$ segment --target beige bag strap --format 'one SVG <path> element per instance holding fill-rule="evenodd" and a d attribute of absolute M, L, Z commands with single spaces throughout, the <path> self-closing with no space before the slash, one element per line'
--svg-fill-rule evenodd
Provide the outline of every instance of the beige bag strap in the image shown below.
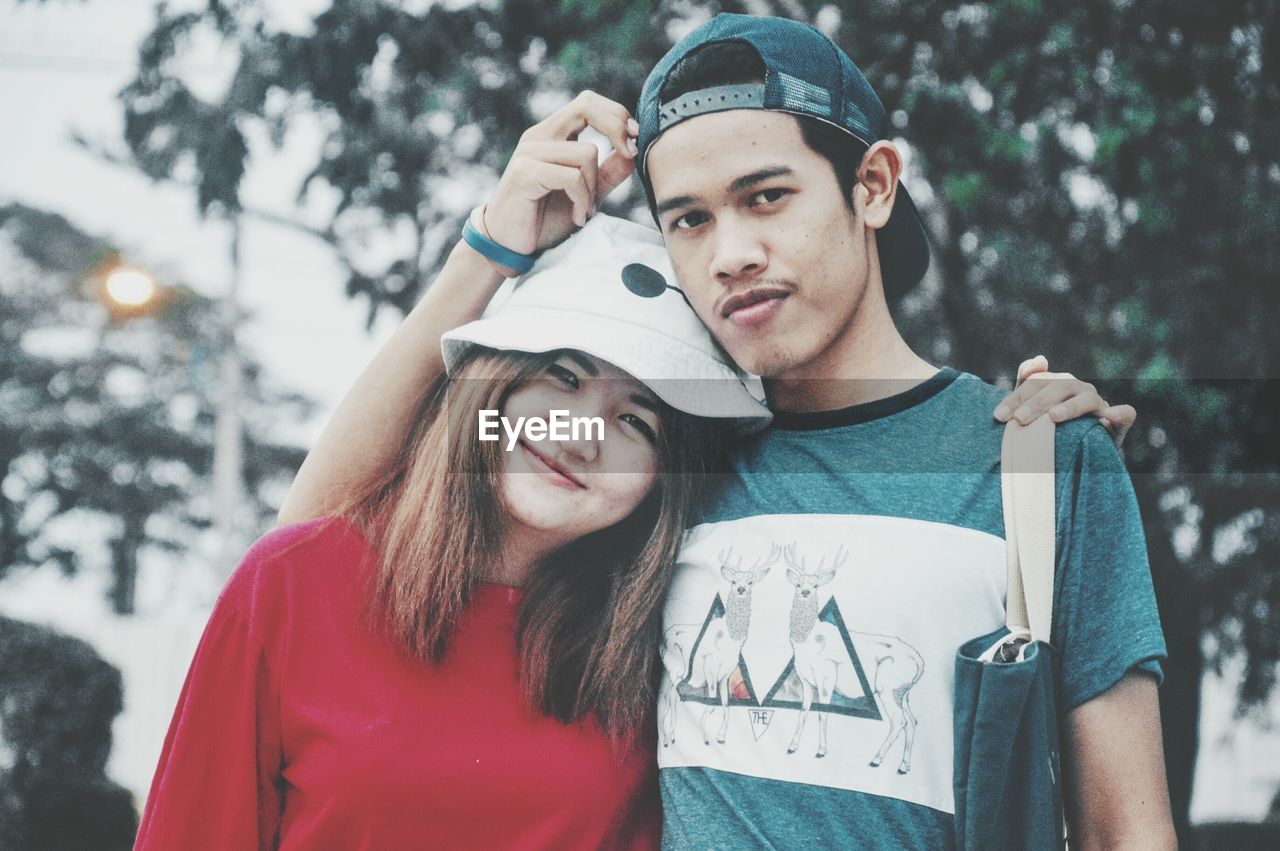
<path fill-rule="evenodd" d="M 1054 458 L 1055 425 L 1049 418 L 1042 416 L 1025 427 L 1011 420 L 1006 427 L 1002 444 L 1001 467 L 1001 485 L 1007 547 L 1008 581 L 1006 623 L 1011 632 L 1029 632 L 1033 640 L 1049 642 L 1051 632 L 1056 548 L 1056 520 Z"/>

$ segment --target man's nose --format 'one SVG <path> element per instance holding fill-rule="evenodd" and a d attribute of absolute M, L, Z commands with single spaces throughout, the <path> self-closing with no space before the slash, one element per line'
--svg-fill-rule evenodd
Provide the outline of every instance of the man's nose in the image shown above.
<path fill-rule="evenodd" d="M 760 235 L 754 227 L 735 216 L 723 216 L 716 224 L 714 252 L 711 262 L 710 273 L 719 282 L 728 284 L 741 277 L 760 275 L 767 267 L 767 255 Z"/>

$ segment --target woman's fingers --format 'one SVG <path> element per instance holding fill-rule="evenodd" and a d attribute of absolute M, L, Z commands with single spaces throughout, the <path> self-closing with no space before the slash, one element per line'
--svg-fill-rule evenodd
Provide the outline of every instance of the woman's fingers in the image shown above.
<path fill-rule="evenodd" d="M 1108 407 L 1106 402 L 1100 397 L 1092 385 L 1074 379 L 1075 390 L 1069 387 L 1058 394 L 1063 397 L 1057 401 L 1046 400 L 1048 415 L 1056 422 L 1063 422 L 1087 415 L 1098 415 Z M 1073 382 L 1061 382 L 1065 385 L 1069 385 Z"/>
<path fill-rule="evenodd" d="M 587 90 L 543 120 L 525 131 L 486 208 L 485 219 L 491 240 L 524 255 L 555 244 L 583 225 L 596 211 L 600 200 L 634 171 L 635 139 L 639 128 L 624 106 Z M 596 144 L 577 141 L 580 133 L 589 126 L 610 140 L 615 149 L 601 164 Z"/>
<path fill-rule="evenodd" d="M 598 151 L 595 145 L 588 142 L 578 142 L 564 141 L 556 142 L 533 141 L 520 144 L 515 155 L 524 159 L 524 164 L 543 162 L 579 169 L 582 173 L 585 184 L 588 188 L 591 196 L 589 208 L 597 203 L 598 167 L 597 161 Z"/>
<path fill-rule="evenodd" d="M 624 106 L 592 91 L 586 90 L 542 121 L 527 130 L 522 138 L 541 141 L 575 140 L 585 128 L 590 127 L 608 138 L 615 151 L 629 157 L 635 157 L 637 151 L 635 138 L 638 134 L 638 125 Z"/>
<path fill-rule="evenodd" d="M 635 160 L 631 157 L 622 155 L 616 151 L 612 151 L 599 166 L 596 196 L 596 203 L 610 194 L 628 177 L 635 172 Z"/>
<path fill-rule="evenodd" d="M 494 194 L 486 205 L 484 220 L 489 238 L 512 251 L 527 254 L 561 239 L 575 228 L 584 225 L 592 210 L 594 187 L 590 185 L 582 167 L 578 165 L 562 165 L 522 154 L 512 158 Z"/>
<path fill-rule="evenodd" d="M 1045 385 L 1043 375 L 1039 375 L 1033 380 L 1021 380 L 1014 390 L 1005 397 L 996 408 L 993 415 L 998 421 L 1005 422 Z"/>
<path fill-rule="evenodd" d="M 593 190 L 593 205 L 597 205 L 635 170 L 634 158 L 637 151 L 636 142 L 639 126 L 625 107 L 592 91 L 583 91 L 572 101 L 529 129 L 522 137 L 521 147 L 529 143 L 558 144 L 574 143 L 585 147 L 590 143 L 576 143 L 578 136 L 587 126 L 606 136 L 613 148 L 604 161 L 597 166 L 597 153 L 592 144 L 590 168 L 593 177 L 589 182 Z"/>
<path fill-rule="evenodd" d="M 593 187 L 588 184 L 582 168 L 546 162 L 534 162 L 529 167 L 528 172 L 531 182 L 530 188 L 536 195 L 528 200 L 536 200 L 556 191 L 562 191 L 569 199 L 572 206 L 572 218 L 579 227 L 583 226 L 590 214 L 593 203 Z"/>
<path fill-rule="evenodd" d="M 1042 355 L 1038 355 L 1024 361 L 1018 366 L 1016 381 L 1020 383 L 1033 374 L 1047 372 L 1049 365 L 1046 357 Z"/>
<path fill-rule="evenodd" d="M 1117 446 L 1121 445 L 1137 418 L 1136 409 L 1129 405 L 1111 406 L 1099 395 L 1095 386 L 1068 373 L 1048 373 L 1048 362 L 1044 356 L 1039 355 L 1021 363 L 1017 370 L 1019 385 L 1000 402 L 993 413 L 994 418 L 1003 423 L 1015 419 L 1024 426 L 1047 413 L 1054 422 L 1059 423 L 1084 416 L 1094 415 L 1110 431 Z"/>
<path fill-rule="evenodd" d="M 1068 373 L 1039 373 L 1024 382 L 1001 402 L 994 412 L 994 417 L 1004 423 L 1012 418 L 1025 425 L 1055 408 L 1052 418 L 1058 423 L 1086 413 L 1098 411 L 1105 407 L 1092 384 L 1076 378 Z"/>
<path fill-rule="evenodd" d="M 1121 446 L 1130 430 L 1137 420 L 1137 410 L 1131 405 L 1106 406 L 1098 415 L 1102 424 L 1108 428 L 1117 447 Z"/>
<path fill-rule="evenodd" d="M 1026 379 L 1034 375 L 1042 375 L 1047 373 L 1048 362 L 1044 355 L 1037 355 L 1022 362 L 1017 369 L 1015 385 L 1015 390 L 1004 399 L 997 407 L 994 412 L 994 417 L 998 420 L 1004 422 L 1012 416 L 1013 412 L 1036 392 L 1039 388 L 1028 388 L 1025 383 Z"/>
<path fill-rule="evenodd" d="M 602 162 L 598 162 L 598 149 L 594 144 L 587 142 L 529 140 L 521 143 L 512 159 L 518 173 L 522 165 L 516 158 L 526 158 L 524 165 L 534 161 L 548 162 L 580 169 L 591 192 L 591 209 L 594 213 L 601 201 L 634 172 L 635 166 L 632 158 L 613 150 Z"/>

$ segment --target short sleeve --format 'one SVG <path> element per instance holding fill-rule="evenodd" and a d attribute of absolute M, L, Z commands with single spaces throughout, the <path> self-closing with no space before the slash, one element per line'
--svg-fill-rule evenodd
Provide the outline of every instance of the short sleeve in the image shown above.
<path fill-rule="evenodd" d="M 282 759 L 277 692 L 264 650 L 252 635 L 246 620 L 224 594 L 214 611 L 199 644 L 170 725 L 142 819 L 135 850 L 157 851 L 181 848 L 270 849 L 276 846 L 282 799 L 279 783 Z"/>
<path fill-rule="evenodd" d="M 1160 680 L 1166 649 L 1155 601 L 1141 516 L 1128 472 L 1106 429 L 1092 422 L 1082 431 L 1060 427 L 1057 448 L 1058 557 L 1052 642 L 1061 654 L 1062 704 L 1069 711 L 1108 690 L 1132 669 L 1146 670 Z"/>

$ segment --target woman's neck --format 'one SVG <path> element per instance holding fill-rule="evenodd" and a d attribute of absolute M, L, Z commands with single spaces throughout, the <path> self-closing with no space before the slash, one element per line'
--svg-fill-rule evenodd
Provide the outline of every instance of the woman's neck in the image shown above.
<path fill-rule="evenodd" d="M 499 556 L 496 562 L 483 568 L 481 574 L 484 581 L 521 587 L 525 586 L 539 565 L 564 543 L 546 533 L 517 524 L 509 524 L 504 528 L 499 549 Z"/>

